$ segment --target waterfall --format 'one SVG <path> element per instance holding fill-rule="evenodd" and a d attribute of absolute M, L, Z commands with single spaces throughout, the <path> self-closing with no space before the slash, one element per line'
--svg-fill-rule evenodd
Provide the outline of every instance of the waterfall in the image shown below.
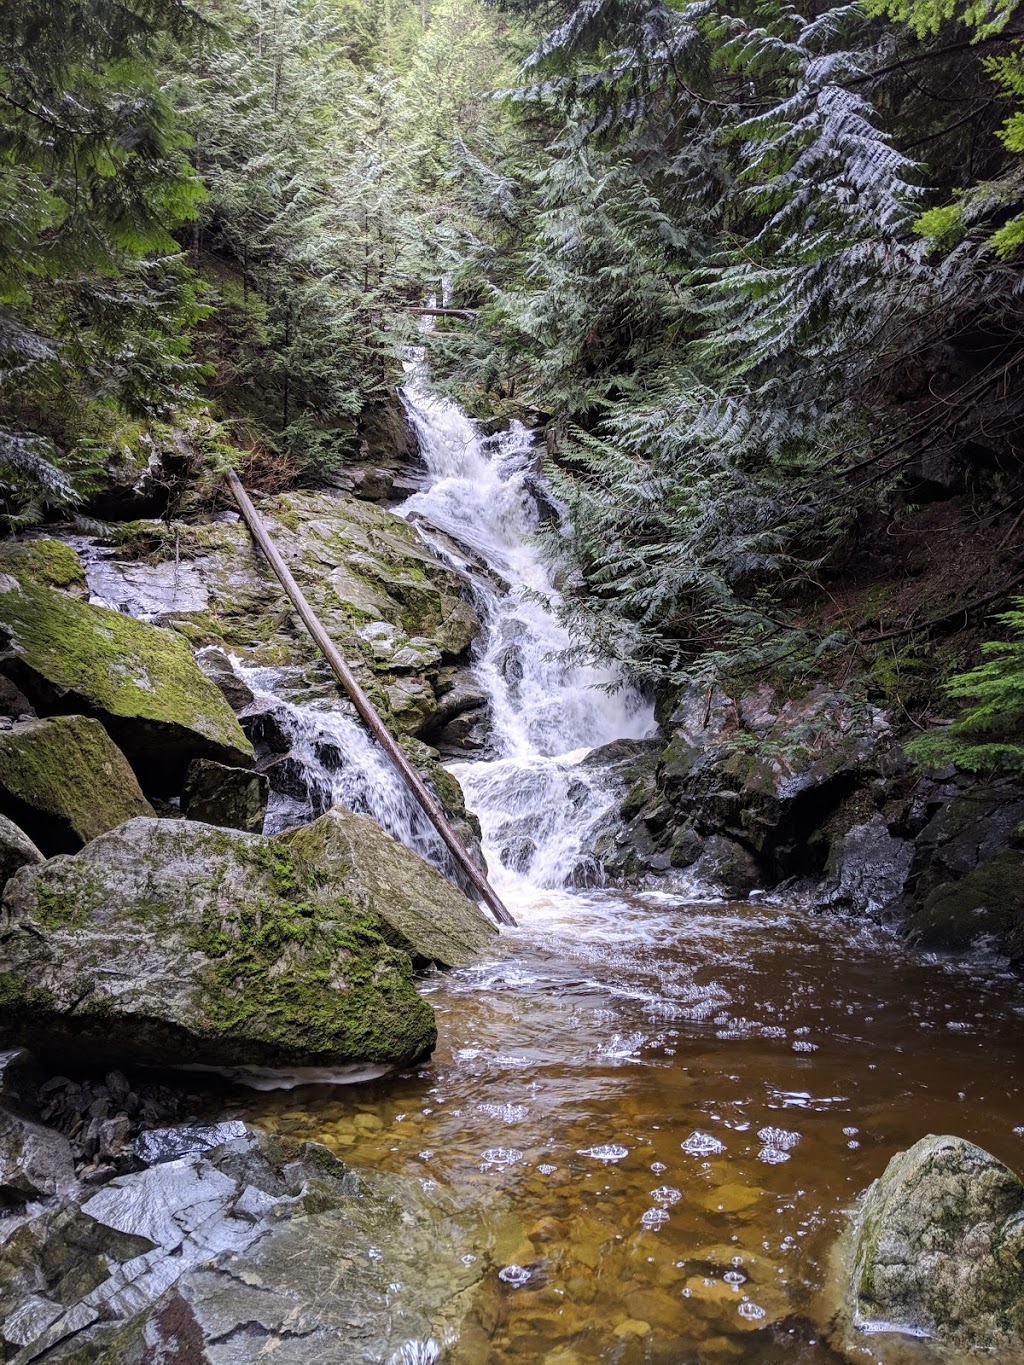
<path fill-rule="evenodd" d="M 534 489 L 536 456 L 529 431 L 515 421 L 507 432 L 486 439 L 455 405 L 428 392 L 418 365 L 413 362 L 403 396 L 427 468 L 423 487 L 396 510 L 417 524 L 436 549 L 467 574 L 484 627 L 474 649 L 473 669 L 491 701 L 492 753 L 488 758 L 449 764 L 481 824 L 490 877 L 498 892 L 515 905 L 539 889 L 593 883 L 599 872 L 592 854 L 593 835 L 606 818 L 615 797 L 604 774 L 580 763 L 592 749 L 618 739 L 644 739 L 656 731 L 652 705 L 620 680 L 613 670 L 568 661 L 571 638 L 556 617 L 559 600 L 552 569 L 537 541 L 542 512 Z"/>

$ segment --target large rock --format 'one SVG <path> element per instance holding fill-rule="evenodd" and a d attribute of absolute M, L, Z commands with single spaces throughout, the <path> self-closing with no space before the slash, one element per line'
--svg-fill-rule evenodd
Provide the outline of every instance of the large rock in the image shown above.
<path fill-rule="evenodd" d="M 980 865 L 960 880 L 942 883 L 932 890 L 911 922 L 911 934 L 914 941 L 924 946 L 952 949 L 964 948 L 983 936 L 997 936 L 1007 942 L 1018 957 L 1024 947 L 1024 850 L 1010 849 Z"/>
<path fill-rule="evenodd" d="M 7 884 L 0 920 L 0 1041 L 25 1046 L 53 1061 L 83 1057 L 93 1065 L 130 1063 L 284 1067 L 409 1063 L 431 1051 L 436 1033 L 431 1009 L 414 991 L 410 959 L 385 941 L 385 926 L 361 892 L 353 899 L 345 865 L 305 858 L 301 847 L 192 822 L 141 818 L 93 841 L 78 855 L 23 869 Z"/>
<path fill-rule="evenodd" d="M 0 1108 L 0 1204 L 15 1205 L 55 1195 L 69 1189 L 74 1180 L 74 1163 L 70 1144 L 62 1134 L 39 1124 L 9 1109 Z"/>
<path fill-rule="evenodd" d="M 12 876 L 23 866 L 44 862 L 43 854 L 22 829 L 5 816 L 0 815 L 0 890 Z"/>
<path fill-rule="evenodd" d="M 430 726 L 438 710 L 434 685 L 445 665 L 464 657 L 481 626 L 460 576 L 433 556 L 410 523 L 374 504 L 329 493 L 302 491 L 260 500 L 259 510 L 301 589 L 378 707 L 405 733 L 420 733 Z M 90 584 L 107 601 L 135 614 L 145 612 L 187 634 L 194 644 L 231 650 L 251 661 L 272 664 L 303 659 L 310 677 L 322 677 L 319 656 L 244 524 L 223 522 L 200 525 L 137 523 L 118 547 L 89 565 Z M 145 554 L 145 566 L 133 562 L 133 556 Z"/>
<path fill-rule="evenodd" d="M 379 918 L 386 939 L 416 960 L 450 967 L 466 965 L 493 944 L 497 931 L 489 919 L 466 896 L 408 848 L 390 837 L 371 819 L 337 806 L 312 824 L 277 835 L 278 841 L 312 864 L 345 868 L 345 892 L 357 906 L 364 907 Z"/>
<path fill-rule="evenodd" d="M 480 1278 L 485 1262 L 472 1255 L 459 1208 L 439 1192 L 426 1192 L 419 1181 L 351 1170 L 317 1144 L 300 1145 L 244 1128 L 241 1133 L 209 1151 L 197 1151 L 193 1134 L 186 1132 L 175 1156 L 174 1131 L 163 1134 L 161 1163 L 113 1181 L 95 1193 L 24 1223 L 0 1249 L 0 1319 L 5 1359 L 63 1362 L 181 1362 L 186 1365 L 232 1365 L 267 1358 L 289 1365 L 375 1365 L 388 1360 L 437 1360 L 436 1340 L 466 1311 L 457 1299 Z"/>
<path fill-rule="evenodd" d="M 826 870 L 828 881 L 823 903 L 831 907 L 876 915 L 890 910 L 900 902 L 909 874 L 914 851 L 912 842 L 892 835 L 883 816 L 875 811 L 868 820 L 853 827 L 832 843 Z"/>
<path fill-rule="evenodd" d="M 154 814 L 126 759 L 97 720 L 79 716 L 64 716 L 18 723 L 9 731 L 0 731 L 0 808 L 16 821 L 46 855 L 73 851 L 97 836 L 135 817 Z M 26 849 L 22 862 L 35 861 Z"/>
<path fill-rule="evenodd" d="M 263 773 L 222 765 L 206 759 L 196 759 L 189 767 L 182 795 L 182 810 L 187 818 L 223 827 L 235 828 L 252 833 L 262 833 L 269 797 L 269 780 Z"/>
<path fill-rule="evenodd" d="M 892 1159 L 881 1177 L 870 1187 L 854 1222 L 854 1325 L 875 1323 L 931 1335 L 951 1347 L 983 1351 L 1003 1360 L 1016 1359 L 1024 1347 L 1024 1185 L 1005 1165 L 977 1146 L 954 1136 L 928 1136 Z"/>
<path fill-rule="evenodd" d="M 100 717 L 149 792 L 177 792 L 189 761 L 200 756 L 238 766 L 252 766 L 254 753 L 223 696 L 199 668 L 186 642 L 178 635 L 117 612 L 83 602 L 27 576 L 0 575 L 0 631 L 5 639 L 0 667 L 30 699 L 40 714 L 78 713 Z"/>

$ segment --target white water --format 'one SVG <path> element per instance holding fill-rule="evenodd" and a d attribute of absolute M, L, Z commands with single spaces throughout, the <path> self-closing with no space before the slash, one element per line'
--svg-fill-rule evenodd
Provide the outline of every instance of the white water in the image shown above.
<path fill-rule="evenodd" d="M 485 439 L 455 405 L 428 393 L 414 364 L 403 395 L 427 468 L 426 485 L 398 510 L 430 536 L 430 527 L 444 534 L 435 547 L 442 554 L 453 541 L 468 552 L 461 560 L 448 548 L 447 557 L 469 575 L 484 627 L 474 651 L 474 670 L 491 700 L 494 757 L 450 764 L 483 828 L 483 846 L 493 884 L 513 905 L 532 899 L 538 890 L 594 883 L 601 875 L 592 853 L 593 838 L 615 799 L 600 768 L 580 765 L 591 750 L 616 740 L 645 738 L 656 732 L 652 706 L 631 688 L 620 686 L 613 671 L 566 661 L 572 641 L 557 619 L 558 596 L 552 570 L 536 540 L 541 514 L 531 487 L 536 459 L 529 433 L 517 422 L 503 435 Z"/>

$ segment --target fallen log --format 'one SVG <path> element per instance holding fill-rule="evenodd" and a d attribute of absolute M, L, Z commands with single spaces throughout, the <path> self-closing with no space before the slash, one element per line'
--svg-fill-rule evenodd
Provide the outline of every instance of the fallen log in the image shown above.
<path fill-rule="evenodd" d="M 384 723 L 312 609 L 280 554 L 237 475 L 229 470 L 227 477 L 230 489 L 255 540 L 263 552 L 312 637 L 341 683 L 360 716 L 400 773 L 415 798 L 498 923 L 512 926 L 516 923 L 481 871 L 476 865 L 439 804 Z"/>

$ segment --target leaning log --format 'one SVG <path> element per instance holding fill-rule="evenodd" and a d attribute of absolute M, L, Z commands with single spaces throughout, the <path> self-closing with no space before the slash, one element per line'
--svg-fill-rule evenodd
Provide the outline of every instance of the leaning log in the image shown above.
<path fill-rule="evenodd" d="M 229 470 L 227 477 L 229 485 L 252 535 L 263 552 L 312 637 L 341 683 L 363 721 L 396 767 L 415 798 L 469 880 L 499 924 L 514 926 L 515 921 L 473 860 L 436 799 L 391 734 L 309 604 L 279 552 L 237 475 Z"/>

